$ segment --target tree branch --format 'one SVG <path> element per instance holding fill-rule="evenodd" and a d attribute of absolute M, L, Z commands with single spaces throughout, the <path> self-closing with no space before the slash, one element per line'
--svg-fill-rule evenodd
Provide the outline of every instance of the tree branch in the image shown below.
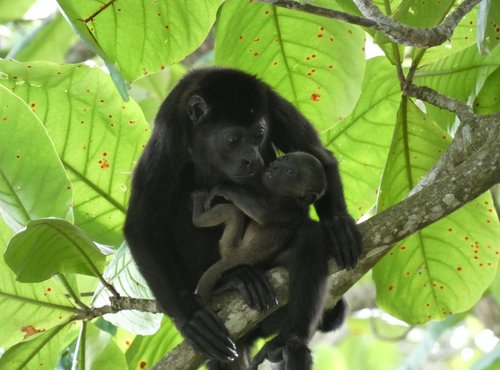
<path fill-rule="evenodd" d="M 364 17 L 358 16 L 343 12 L 290 0 L 256 0 L 259 2 L 270 4 L 276 6 L 322 16 L 334 19 L 372 29 L 385 35 L 393 41 L 399 44 L 421 48 L 427 48 L 440 45 L 450 38 L 454 30 L 463 17 L 476 5 L 482 0 L 465 0 L 453 11 L 447 16 L 443 22 L 436 26 L 431 28 L 417 28 L 403 24 L 383 14 L 371 1 L 365 0 L 353 0 L 356 5 Z"/>

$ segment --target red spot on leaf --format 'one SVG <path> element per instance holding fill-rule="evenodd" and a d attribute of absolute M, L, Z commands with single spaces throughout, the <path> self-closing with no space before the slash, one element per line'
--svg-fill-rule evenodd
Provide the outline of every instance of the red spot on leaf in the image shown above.
<path fill-rule="evenodd" d="M 311 94 L 311 97 L 310 97 L 313 102 L 318 102 L 320 99 L 320 95 L 316 93 Z"/>
<path fill-rule="evenodd" d="M 393 291 L 394 290 L 394 286 L 393 285 L 389 285 L 388 287 L 388 291 Z"/>
<path fill-rule="evenodd" d="M 459 272 L 461 272 L 462 271 L 462 267 L 459 266 L 455 269 Z"/>
<path fill-rule="evenodd" d="M 147 363 L 146 361 L 142 360 L 141 362 L 140 360 L 139 366 L 142 370 L 143 369 L 146 367 Z"/>

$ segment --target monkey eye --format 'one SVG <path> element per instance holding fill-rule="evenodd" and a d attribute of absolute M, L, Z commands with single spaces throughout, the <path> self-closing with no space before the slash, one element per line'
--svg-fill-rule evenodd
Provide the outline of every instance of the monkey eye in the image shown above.
<path fill-rule="evenodd" d="M 234 144 L 238 143 L 239 139 L 240 138 L 236 135 L 229 135 L 226 139 L 226 141 L 230 144 Z"/>
<path fill-rule="evenodd" d="M 286 171 L 287 174 L 289 175 L 293 175 L 295 174 L 295 170 L 291 168 L 287 168 Z"/>
<path fill-rule="evenodd" d="M 262 138 L 264 136 L 265 132 L 264 128 L 260 128 L 255 134 L 255 137 L 258 138 Z"/>

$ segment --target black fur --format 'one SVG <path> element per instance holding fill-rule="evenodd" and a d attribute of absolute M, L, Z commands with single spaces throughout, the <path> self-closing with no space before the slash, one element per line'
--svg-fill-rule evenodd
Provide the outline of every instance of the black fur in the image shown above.
<path fill-rule="evenodd" d="M 236 358 L 236 347 L 216 314 L 192 293 L 202 273 L 218 259 L 218 241 L 221 235 L 221 227 L 197 229 L 192 223 L 191 192 L 200 190 L 205 191 L 224 182 L 244 184 L 251 183 L 251 177 L 276 157 L 274 147 L 284 152 L 305 151 L 317 157 L 324 166 L 328 184 L 326 194 L 315 205 L 321 221 L 292 243 L 288 267 L 290 272 L 290 306 L 273 314 L 271 326 L 265 323 L 237 343 L 241 358 L 245 358 L 248 348 L 255 337 L 278 330 L 285 346 L 293 339 L 293 348 L 302 347 L 295 344 L 297 339 L 305 346 L 318 324 L 321 311 L 327 270 L 326 261 L 329 256 L 335 257 L 340 267 L 353 268 L 361 253 L 361 238 L 354 221 L 347 213 L 336 159 L 321 144 L 313 127 L 291 104 L 273 91 L 268 85 L 245 73 L 229 69 L 205 69 L 192 72 L 180 81 L 163 103 L 156 118 L 153 134 L 136 167 L 133 179 L 131 197 L 125 225 L 125 235 L 133 256 L 163 311 L 172 317 L 177 327 L 194 348 L 221 362 L 211 362 L 210 368 L 238 369 L 244 366 L 241 361 L 223 364 Z M 236 269 L 225 278 L 254 301 L 248 302 L 255 307 L 266 307 L 274 303 L 275 298 L 261 270 L 249 266 Z M 243 139 L 237 149 L 228 149 L 220 144 L 225 128 L 241 134 Z M 258 129 L 263 121 L 266 129 L 264 137 L 257 139 L 253 132 Z M 322 238 L 318 248 L 315 241 Z M 299 355 L 286 358 L 304 358 Z M 294 364 L 290 369 L 299 368 Z"/>

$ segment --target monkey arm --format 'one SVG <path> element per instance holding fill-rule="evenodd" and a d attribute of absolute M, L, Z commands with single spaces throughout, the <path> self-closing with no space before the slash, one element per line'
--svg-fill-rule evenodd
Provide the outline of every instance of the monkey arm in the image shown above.
<path fill-rule="evenodd" d="M 260 225 L 264 225 L 276 218 L 278 216 L 272 206 L 263 198 L 249 192 L 239 187 L 228 185 L 221 185 L 212 190 L 213 197 L 220 196 L 225 198 L 233 203 L 238 209 Z"/>
<path fill-rule="evenodd" d="M 238 247 L 242 239 L 245 227 L 245 223 L 244 214 L 236 207 L 232 204 L 218 204 L 209 210 L 203 211 L 207 200 L 207 194 L 205 193 L 196 192 L 192 194 L 193 202 L 193 213 L 192 217 L 193 223 L 196 227 L 213 227 L 221 224 L 225 224 L 224 230 L 219 242 L 221 256 L 225 256 L 228 251 L 233 248 Z"/>

